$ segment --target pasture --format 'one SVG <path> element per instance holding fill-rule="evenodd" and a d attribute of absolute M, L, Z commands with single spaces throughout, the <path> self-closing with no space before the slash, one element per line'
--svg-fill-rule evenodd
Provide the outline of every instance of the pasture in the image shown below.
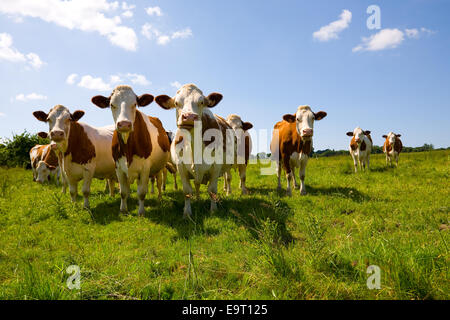
<path fill-rule="evenodd" d="M 250 165 L 247 174 L 247 186 L 252 194 L 242 197 L 238 185 L 238 175 L 233 171 L 233 194 L 227 198 L 222 190 L 223 178 L 219 180 L 219 211 L 213 214 L 209 212 L 210 203 L 206 192 L 201 192 L 201 198 L 192 202 L 193 221 L 183 219 L 183 195 L 181 191 L 174 191 L 171 176 L 160 204 L 155 194 L 147 196 L 145 217 L 137 217 L 137 196 L 133 192 L 129 204 L 130 215 L 119 214 L 120 195 L 111 198 L 104 190 L 104 182 L 95 180 L 92 188 L 91 211 L 83 210 L 81 196 L 77 204 L 71 204 L 69 194 L 62 195 L 59 187 L 33 183 L 31 170 L 17 169 L 0 169 L 0 299 L 450 299 L 449 213 L 450 209 L 449 151 L 401 154 L 399 169 L 385 167 L 385 155 L 372 155 L 371 172 L 354 174 L 350 156 L 310 159 L 306 174 L 307 196 L 300 196 L 298 189 L 293 191 L 293 197 L 289 198 L 276 190 L 276 176 L 260 176 L 260 165 Z M 367 277 L 366 269 L 370 264 L 381 267 L 381 290 L 369 290 L 366 285 Z M 81 290 L 68 290 L 66 267 L 77 264 L 81 269 Z M 283 189 L 287 185 L 282 178 Z"/>

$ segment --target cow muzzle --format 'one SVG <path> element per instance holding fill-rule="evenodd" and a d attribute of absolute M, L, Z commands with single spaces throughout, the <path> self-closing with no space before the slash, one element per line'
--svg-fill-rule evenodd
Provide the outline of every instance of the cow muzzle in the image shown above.
<path fill-rule="evenodd" d="M 303 129 L 302 132 L 302 137 L 312 137 L 313 135 L 313 129 Z"/>
<path fill-rule="evenodd" d="M 130 132 L 132 129 L 132 123 L 129 121 L 121 121 L 117 123 L 117 130 L 120 132 Z"/>
<path fill-rule="evenodd" d="M 178 127 L 183 128 L 187 128 L 189 129 L 193 127 L 194 126 L 194 122 L 199 120 L 199 116 L 197 114 L 191 113 L 185 113 L 187 114 L 182 114 L 181 117 Z"/>
<path fill-rule="evenodd" d="M 51 131 L 50 135 L 51 139 L 52 140 L 56 142 L 60 142 L 64 140 L 65 136 L 65 135 L 64 131 L 58 130 L 56 131 Z"/>

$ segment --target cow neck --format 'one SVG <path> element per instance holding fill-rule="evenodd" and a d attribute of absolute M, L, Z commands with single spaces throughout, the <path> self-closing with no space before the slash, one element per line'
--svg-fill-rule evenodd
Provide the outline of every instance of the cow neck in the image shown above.
<path fill-rule="evenodd" d="M 92 160 L 96 155 L 95 148 L 91 141 L 87 135 L 84 129 L 78 122 L 74 121 L 70 121 L 69 136 L 66 149 L 64 152 L 64 157 L 71 155 L 72 157 L 71 162 L 79 164 L 86 164 Z M 64 146 L 62 149 L 64 150 Z"/>
<path fill-rule="evenodd" d="M 134 125 L 133 131 L 130 133 L 126 143 L 124 141 L 121 134 L 119 134 L 115 129 L 113 136 L 112 149 L 113 157 L 116 162 L 125 155 L 128 165 L 132 163 L 134 155 L 140 158 L 147 159 L 151 155 L 152 149 L 152 145 L 150 135 L 146 124 L 143 116 L 141 112 L 137 110 Z"/>

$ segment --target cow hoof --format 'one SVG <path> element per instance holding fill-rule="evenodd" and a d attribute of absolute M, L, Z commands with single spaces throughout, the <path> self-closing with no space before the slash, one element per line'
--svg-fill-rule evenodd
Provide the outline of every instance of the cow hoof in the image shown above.
<path fill-rule="evenodd" d="M 250 192 L 246 189 L 242 189 L 242 195 L 248 195 L 249 193 Z"/>
<path fill-rule="evenodd" d="M 295 185 L 295 189 L 298 190 L 300 189 L 300 185 Z"/>
<path fill-rule="evenodd" d="M 189 211 L 184 211 L 183 216 L 184 219 L 190 219 L 192 215 L 193 214 Z"/>
<path fill-rule="evenodd" d="M 300 193 L 302 196 L 307 195 L 307 192 L 304 190 L 303 189 Z"/>

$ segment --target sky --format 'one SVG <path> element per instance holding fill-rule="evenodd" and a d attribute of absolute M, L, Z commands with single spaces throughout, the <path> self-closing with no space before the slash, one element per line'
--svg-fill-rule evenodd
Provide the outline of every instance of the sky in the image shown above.
<path fill-rule="evenodd" d="M 358 126 L 371 132 L 376 145 L 383 145 L 383 135 L 391 131 L 401 134 L 404 145 L 417 147 L 430 142 L 436 147 L 448 147 L 450 132 L 450 0 L 355 1 L 243 0 L 169 0 L 151 1 L 71 0 L 0 0 L 0 137 L 11 137 L 13 133 L 48 131 L 47 125 L 34 119 L 32 112 L 38 110 L 49 111 L 55 104 L 61 104 L 73 111 L 80 109 L 87 112 L 81 121 L 97 126 L 113 125 L 112 112 L 95 107 L 90 100 L 95 94 L 109 96 L 115 85 L 130 84 L 138 95 L 145 93 L 174 95 L 181 84 L 194 83 L 206 94 L 219 91 L 225 98 L 211 111 L 222 116 L 237 114 L 254 125 L 255 133 L 271 130 L 284 114 L 294 114 L 300 105 L 310 105 L 313 111 L 327 111 L 328 117 L 315 123 L 314 149 L 347 149 L 350 139 L 345 134 Z M 140 111 L 159 118 L 167 130 L 176 130 L 175 112 L 161 109 L 155 102 Z M 372 17 L 377 11 L 367 12 L 369 5 L 378 5 L 380 20 Z M 256 150 L 262 152 L 268 141 L 257 143 Z"/>

